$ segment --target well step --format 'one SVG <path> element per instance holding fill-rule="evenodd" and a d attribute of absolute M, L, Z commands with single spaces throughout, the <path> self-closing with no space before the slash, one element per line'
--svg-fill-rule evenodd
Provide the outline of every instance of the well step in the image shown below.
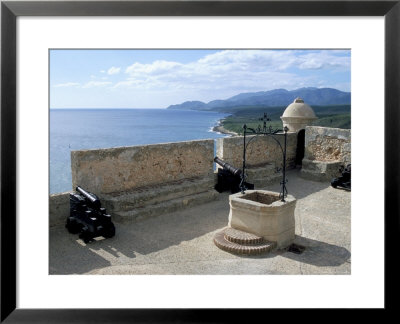
<path fill-rule="evenodd" d="M 248 255 L 252 255 L 264 253 L 269 252 L 276 246 L 276 242 L 266 242 L 263 238 L 250 233 L 249 233 L 228 227 L 220 231 L 215 234 L 214 238 L 214 242 L 216 246 L 225 251 L 230 252 L 235 254 Z"/>
<path fill-rule="evenodd" d="M 263 238 L 254 234 L 235 229 L 231 227 L 226 227 L 228 228 L 224 229 L 224 233 L 225 239 L 231 242 L 244 245 L 253 245 L 260 244 L 264 242 Z"/>

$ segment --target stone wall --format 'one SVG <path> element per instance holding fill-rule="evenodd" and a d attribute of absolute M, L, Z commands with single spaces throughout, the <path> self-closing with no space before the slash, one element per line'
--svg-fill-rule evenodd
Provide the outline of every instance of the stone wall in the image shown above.
<path fill-rule="evenodd" d="M 246 143 L 249 143 L 246 149 L 246 181 L 255 185 L 255 188 L 263 188 L 281 179 L 281 173 L 276 168 L 282 168 L 283 158 L 282 151 L 277 141 L 284 147 L 284 136 L 278 135 L 273 138 L 270 136 L 246 136 Z M 242 169 L 243 159 L 243 136 L 234 136 L 236 137 L 221 138 L 217 139 L 217 144 L 216 153 L 218 157 L 237 168 Z M 297 133 L 287 133 L 286 169 L 295 168 L 295 163 L 297 143 Z"/>
<path fill-rule="evenodd" d="M 213 177 L 214 140 L 198 140 L 194 141 L 114 148 L 76 151 L 71 151 L 71 164 L 73 188 L 78 185 L 97 194 L 103 194 L 127 191 L 150 186 L 172 183 L 187 179 Z"/>
<path fill-rule="evenodd" d="M 345 129 L 311 126 L 307 126 L 305 133 L 305 159 L 326 162 L 339 161 L 346 164 L 351 163 L 351 130 Z"/>
<path fill-rule="evenodd" d="M 339 168 L 351 163 L 351 130 L 335 128 L 308 126 L 307 125 L 305 133 L 305 156 L 303 160 L 301 174 L 304 178 L 320 181 L 328 181 L 340 175 Z"/>
<path fill-rule="evenodd" d="M 246 143 L 251 143 L 247 146 L 246 157 L 246 164 L 249 168 L 262 166 L 266 164 L 274 164 L 278 167 L 281 167 L 283 158 L 281 149 L 277 142 L 270 136 L 261 136 L 261 135 L 252 140 L 256 136 L 250 136 L 246 137 Z M 243 152 L 243 136 L 236 136 L 234 137 L 221 138 L 217 139 L 217 146 L 216 153 L 218 157 L 238 168 L 242 168 Z M 297 133 L 287 133 L 287 167 L 293 167 L 295 162 L 297 142 Z M 284 148 L 284 136 L 274 136 L 281 144 Z"/>
<path fill-rule="evenodd" d="M 79 185 L 89 191 L 99 195 L 108 211 L 119 220 L 128 220 L 173 210 L 208 201 L 215 198 L 217 193 L 213 188 L 216 181 L 213 169 L 214 147 L 214 140 L 200 140 L 195 141 L 77 151 L 71 152 L 71 163 L 73 188 Z M 301 172 L 303 176 L 314 180 L 325 181 L 338 175 L 339 166 L 351 163 L 351 130 L 308 126 L 305 133 L 305 155 Z M 274 139 L 268 136 L 258 136 L 252 140 L 248 147 L 246 156 L 248 180 L 259 188 L 278 180 L 282 176 L 274 169 L 282 165 L 282 154 L 279 146 Z M 237 168 L 242 168 L 243 137 L 236 136 L 217 139 L 216 155 Z M 69 192 L 49 195 L 50 226 L 63 224 L 69 214 Z M 294 168 L 297 146 L 297 133 L 287 133 L 287 168 Z M 283 135 L 277 137 L 283 147 Z M 248 140 L 254 137 L 249 135 Z"/>
<path fill-rule="evenodd" d="M 63 193 L 51 194 L 49 197 L 49 225 L 52 226 L 60 225 L 65 223 L 69 214 L 70 209 L 69 202 L 69 192 L 65 192 Z"/>

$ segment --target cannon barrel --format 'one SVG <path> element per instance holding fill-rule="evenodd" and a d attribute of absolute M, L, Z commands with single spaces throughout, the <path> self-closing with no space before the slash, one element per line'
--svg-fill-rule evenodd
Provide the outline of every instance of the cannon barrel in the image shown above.
<path fill-rule="evenodd" d="M 101 204 L 101 203 L 98 197 L 95 195 L 91 193 L 86 191 L 82 188 L 78 186 L 76 187 L 76 191 L 77 191 L 84 196 L 87 201 L 94 207 L 96 208 L 100 208 Z"/>
<path fill-rule="evenodd" d="M 219 165 L 224 169 L 231 173 L 233 175 L 237 177 L 241 177 L 242 171 L 242 170 L 236 168 L 229 164 L 230 163 L 225 162 L 216 156 L 214 159 L 214 163 L 215 162 Z"/>

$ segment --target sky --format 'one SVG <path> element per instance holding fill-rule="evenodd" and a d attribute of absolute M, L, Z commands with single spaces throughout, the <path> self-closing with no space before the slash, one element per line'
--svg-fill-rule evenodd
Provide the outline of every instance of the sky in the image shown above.
<path fill-rule="evenodd" d="M 240 93 L 282 89 L 292 90 L 304 87 L 331 88 L 351 92 L 351 50 L 152 50 L 65 50 L 51 49 L 50 54 L 50 108 L 165 108 L 172 104 L 179 104 L 183 102 L 197 100 L 207 102 L 217 99 L 226 99 Z"/>

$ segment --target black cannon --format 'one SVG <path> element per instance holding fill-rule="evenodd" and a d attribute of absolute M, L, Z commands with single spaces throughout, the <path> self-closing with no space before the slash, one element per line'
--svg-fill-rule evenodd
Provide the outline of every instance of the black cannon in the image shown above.
<path fill-rule="evenodd" d="M 351 190 L 351 164 L 349 164 L 345 167 L 342 167 L 339 171 L 341 172 L 341 176 L 337 178 L 332 179 L 331 184 L 332 187 L 335 188 L 339 187 L 347 190 Z"/>
<path fill-rule="evenodd" d="M 100 200 L 96 195 L 85 190 L 78 186 L 76 188 L 77 193 L 70 193 L 70 214 L 66 222 L 66 227 L 71 234 L 79 234 L 79 238 L 83 239 L 86 244 L 91 241 L 96 237 L 102 236 L 105 238 L 112 238 L 115 234 L 115 227 L 111 220 L 111 215 L 107 214 L 105 208 L 101 206 Z"/>
<path fill-rule="evenodd" d="M 223 168 L 218 168 L 218 182 L 214 187 L 219 193 L 229 190 L 233 193 L 237 193 L 237 192 L 241 191 L 240 186 L 242 174 L 242 170 L 236 168 L 224 161 L 215 156 L 214 161 Z M 246 188 L 251 190 L 254 189 L 254 184 L 244 182 L 244 185 Z"/>

